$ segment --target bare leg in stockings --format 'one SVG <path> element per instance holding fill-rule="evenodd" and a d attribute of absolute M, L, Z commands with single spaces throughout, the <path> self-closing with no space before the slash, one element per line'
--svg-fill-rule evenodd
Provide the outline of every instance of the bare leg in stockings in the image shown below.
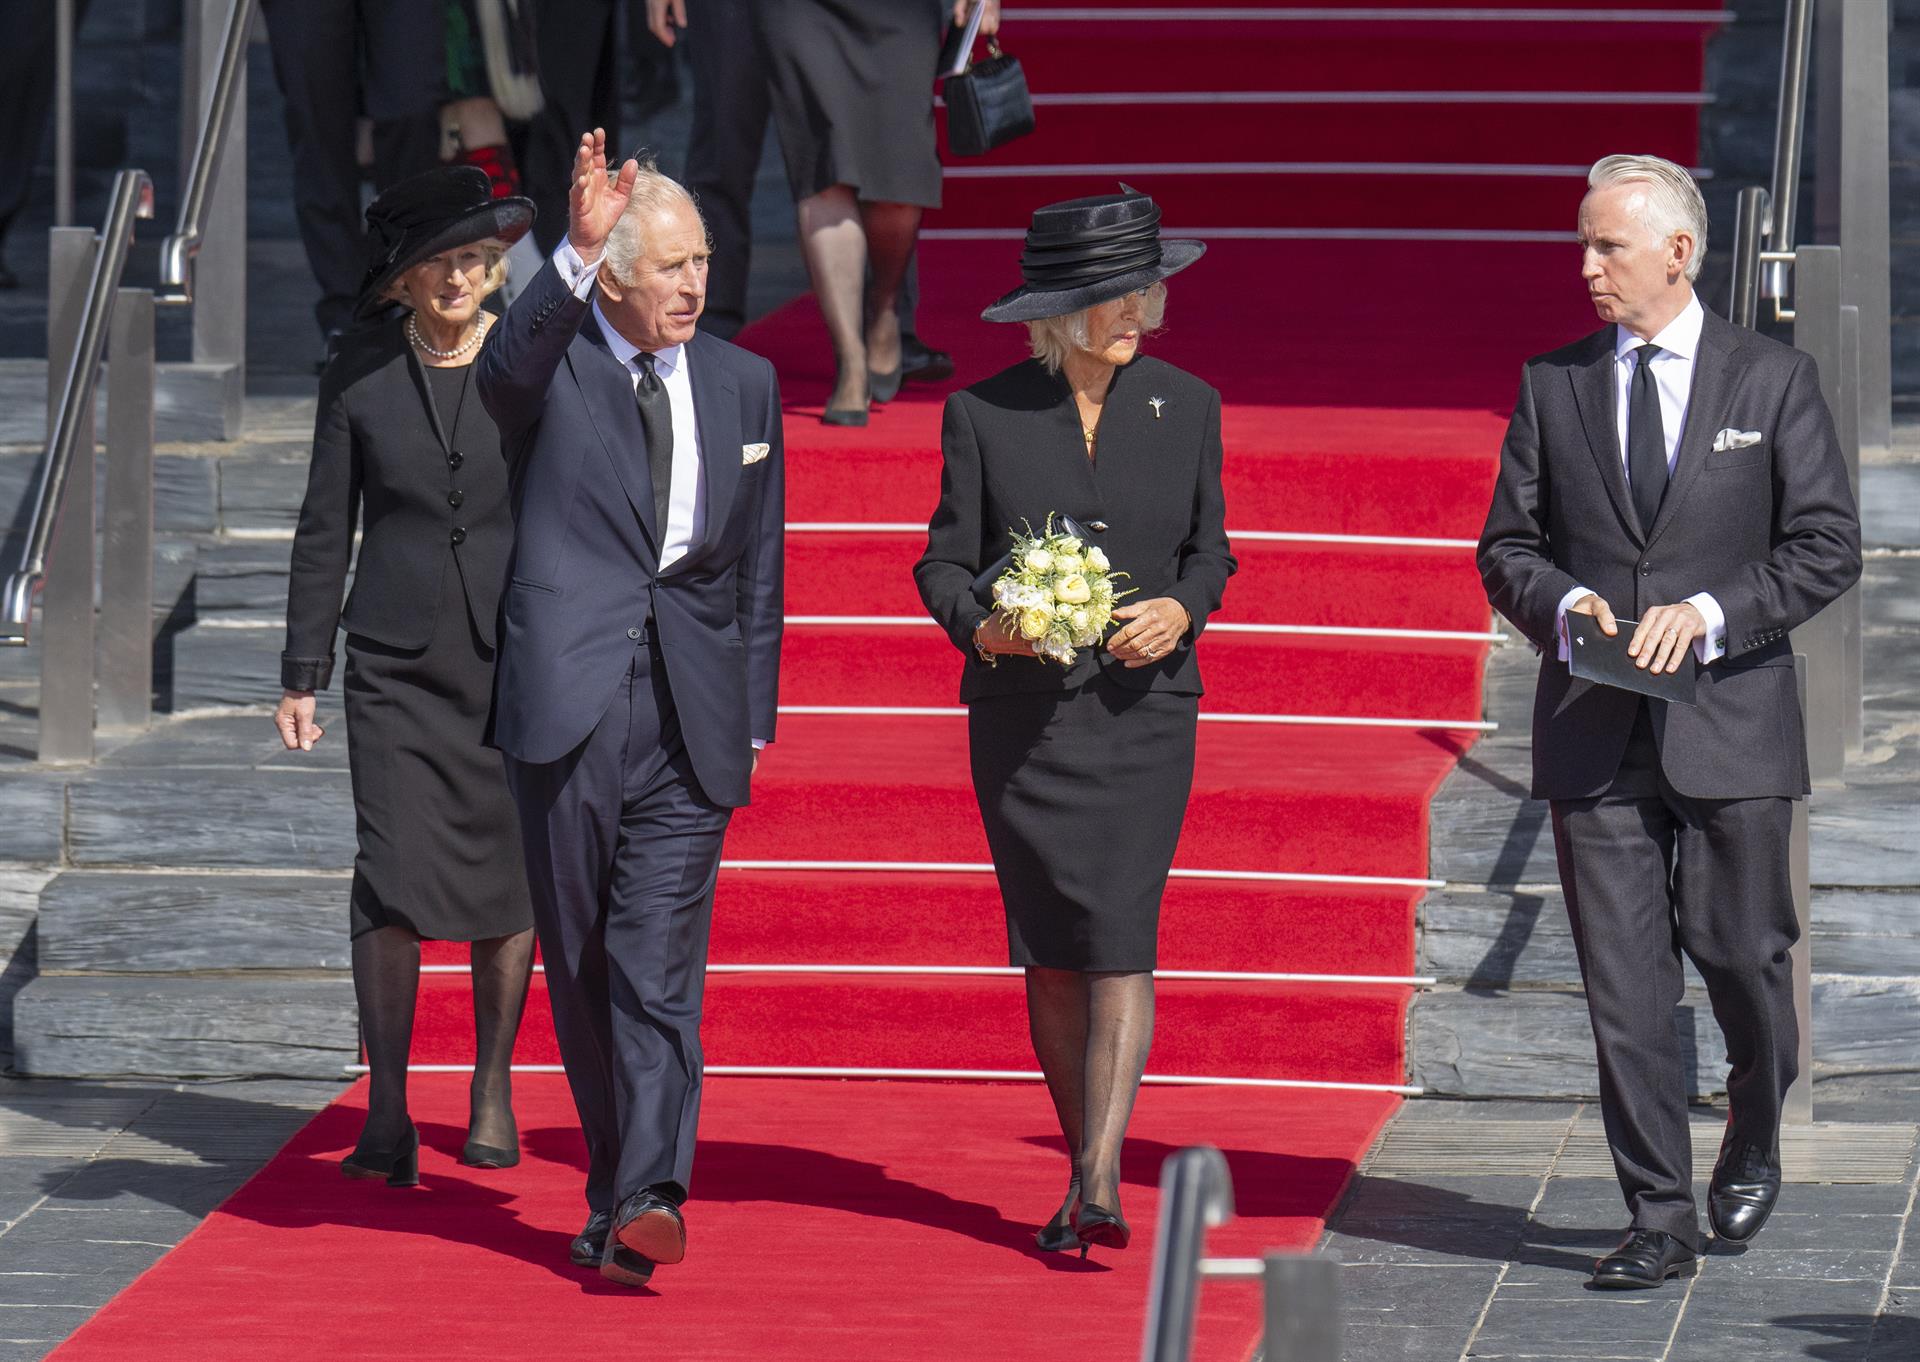
<path fill-rule="evenodd" d="M 799 234 L 812 285 L 834 350 L 838 376 L 827 406 L 835 410 L 860 409 L 867 400 L 868 371 L 889 373 L 900 364 L 900 331 L 894 308 L 918 230 L 922 210 L 915 205 L 859 202 L 852 187 L 838 184 L 800 201 L 796 208 Z"/>
<path fill-rule="evenodd" d="M 357 1147 L 377 1154 L 394 1148 L 406 1139 L 409 1126 L 407 1103 L 407 1072 L 420 966 L 420 938 L 406 927 L 390 926 L 364 932 L 352 940 L 352 971 L 370 1077 L 368 1117 Z"/>
<path fill-rule="evenodd" d="M 1151 972 L 1087 974 L 1088 1010 L 1085 1068 L 1085 1120 L 1081 1165 L 1083 1201 L 1118 1214 L 1122 1146 L 1151 1045 L 1154 1015 L 1154 992 Z"/>
<path fill-rule="evenodd" d="M 1064 1201 L 1047 1226 L 1047 1232 L 1056 1235 L 1070 1225 L 1080 1191 L 1085 1089 L 1084 1075 L 1087 1044 L 1087 974 L 1075 971 L 1028 967 L 1025 975 L 1031 1039 L 1053 1102 L 1070 1158 L 1070 1181 Z"/>
<path fill-rule="evenodd" d="M 535 935 L 530 929 L 516 934 L 471 942 L 471 961 L 476 1034 L 476 1062 L 470 1090 L 469 1142 L 517 1158 L 518 1134 L 511 1104 L 511 1058 L 527 995 Z"/>

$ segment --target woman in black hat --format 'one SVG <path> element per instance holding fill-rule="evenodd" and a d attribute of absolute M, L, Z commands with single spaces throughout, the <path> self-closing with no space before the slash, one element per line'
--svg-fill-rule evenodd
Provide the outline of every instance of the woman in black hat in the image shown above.
<path fill-rule="evenodd" d="M 529 981 L 534 936 L 517 819 L 497 752 L 486 746 L 498 606 L 513 536 L 505 465 L 496 428 L 472 390 L 472 367 L 492 320 L 481 304 L 505 279 L 504 252 L 532 225 L 533 205 L 523 197 L 494 198 L 487 173 L 469 165 L 431 170 L 393 186 L 367 209 L 369 264 L 358 307 L 367 325 L 347 336 L 322 377 L 308 486 L 293 547 L 278 732 L 288 749 L 311 750 L 324 731 L 315 721 L 315 693 L 330 683 L 336 628 L 347 630 L 344 694 L 358 842 L 350 904 L 353 974 L 370 1074 L 369 1118 L 344 1173 L 406 1186 L 418 1181 L 418 1136 L 407 1112 L 406 1083 L 422 938 L 470 942 L 477 1050 L 464 1163 L 503 1168 L 520 1160 L 510 1096 L 511 1056 Z M 342 604 L 358 521 L 365 524 L 351 593 Z"/>
<path fill-rule="evenodd" d="M 1200 257 L 1201 243 L 1160 239 L 1153 201 L 1122 186 L 1124 193 L 1056 204 L 1036 212 L 1022 259 L 1023 286 L 984 310 L 986 320 L 1027 322 L 1033 357 L 950 397 L 944 414 L 942 490 L 916 576 L 925 605 L 963 653 L 973 780 L 1006 911 L 1012 964 L 1024 967 L 1031 1035 L 1071 1157 L 1068 1195 L 1036 1238 L 1044 1249 L 1125 1248 L 1131 1234 L 1118 1202 L 1121 1146 L 1151 1041 L 1158 914 L 1192 782 L 1200 675 L 1191 646 L 1235 569 L 1224 528 L 1219 393 L 1199 379 L 1139 352 L 1163 316 L 1167 278 Z M 1084 650 L 1069 668 L 1041 659 L 1002 615 L 990 611 L 975 579 L 1007 552 L 1011 528 L 1043 525 L 1051 513 L 1074 518 L 1133 590 L 1103 648 Z"/>

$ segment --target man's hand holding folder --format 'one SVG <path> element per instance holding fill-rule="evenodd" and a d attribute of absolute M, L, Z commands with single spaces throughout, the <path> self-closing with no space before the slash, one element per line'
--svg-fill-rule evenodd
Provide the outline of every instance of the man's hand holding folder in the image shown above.
<path fill-rule="evenodd" d="M 1604 598 L 1590 593 L 1569 607 L 1565 623 L 1568 631 L 1569 663 L 1573 676 L 1684 704 L 1694 704 L 1697 663 L 1692 644 L 1707 632 L 1706 619 L 1689 603 L 1651 608 L 1637 623 L 1630 637 L 1622 637 L 1618 621 Z"/>

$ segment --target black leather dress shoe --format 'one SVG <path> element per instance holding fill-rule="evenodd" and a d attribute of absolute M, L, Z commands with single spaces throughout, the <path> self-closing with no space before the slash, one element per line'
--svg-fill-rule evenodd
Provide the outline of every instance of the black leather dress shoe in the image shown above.
<path fill-rule="evenodd" d="M 605 1248 L 612 1226 L 612 1213 L 605 1211 L 596 1211 L 591 1214 L 582 1230 L 570 1243 L 569 1256 L 573 1264 L 584 1267 L 596 1267 L 605 1255 Z"/>
<path fill-rule="evenodd" d="M 647 1285 L 655 1265 L 646 1258 L 623 1246 L 618 1239 L 609 1235 L 599 1269 L 602 1277 L 619 1285 L 637 1287 Z"/>
<path fill-rule="evenodd" d="M 1742 1144 L 1723 1149 L 1709 1185 L 1708 1206 L 1709 1220 L 1717 1238 L 1740 1244 L 1752 1239 L 1764 1225 L 1775 1205 L 1782 1182 L 1776 1162 L 1754 1145 Z"/>
<path fill-rule="evenodd" d="M 1612 1252 L 1598 1260 L 1590 1284 L 1599 1289 L 1639 1289 L 1658 1288 L 1668 1277 L 1692 1275 L 1697 1263 L 1696 1255 L 1673 1236 L 1658 1230 L 1635 1228 Z"/>
<path fill-rule="evenodd" d="M 905 380 L 920 382 L 940 382 L 951 378 L 956 370 L 951 353 L 931 348 L 914 337 L 903 338 L 901 374 Z"/>
<path fill-rule="evenodd" d="M 630 1196 L 614 1213 L 613 1240 L 655 1264 L 671 1265 L 684 1260 L 686 1245 L 685 1222 L 679 1207 L 672 1201 L 649 1188 Z"/>

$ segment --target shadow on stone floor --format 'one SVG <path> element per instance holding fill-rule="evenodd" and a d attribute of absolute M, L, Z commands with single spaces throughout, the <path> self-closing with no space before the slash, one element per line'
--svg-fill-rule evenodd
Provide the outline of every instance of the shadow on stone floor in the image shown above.
<path fill-rule="evenodd" d="M 1826 1362 L 1907 1362 L 1920 1356 L 1920 1318 L 1904 1315 L 1815 1314 L 1780 1316 L 1769 1322 L 1778 1329 L 1803 1331 L 1825 1341 L 1808 1341 L 1804 1356 Z"/>

